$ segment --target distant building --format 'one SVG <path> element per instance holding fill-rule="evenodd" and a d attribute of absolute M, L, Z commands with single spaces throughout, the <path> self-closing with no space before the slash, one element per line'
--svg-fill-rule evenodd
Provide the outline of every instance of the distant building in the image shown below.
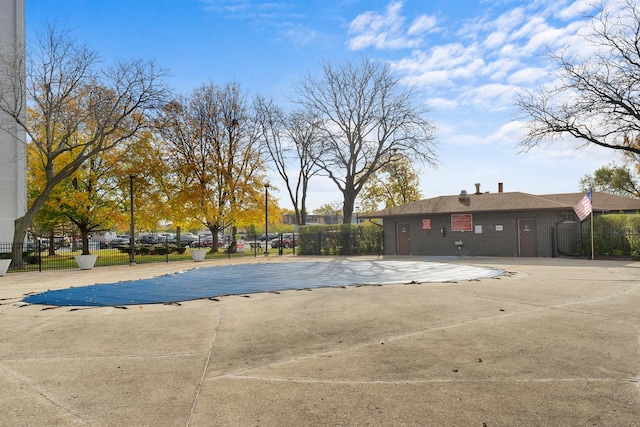
<path fill-rule="evenodd" d="M 573 209 L 585 195 L 583 193 L 535 195 L 519 192 L 504 193 L 500 184 L 498 193 L 480 193 L 478 183 L 476 193 L 431 198 L 366 214 L 361 214 L 359 218 L 382 218 L 384 230 L 384 253 L 388 255 L 469 256 L 530 257 L 552 257 L 564 252 L 570 252 L 576 244 L 576 237 L 566 241 L 559 238 L 569 232 L 574 236 L 580 234 L 581 224 Z M 640 213 L 640 200 L 593 191 L 592 204 L 594 213 Z"/>
<path fill-rule="evenodd" d="M 342 215 L 324 215 L 308 214 L 306 217 L 306 225 L 316 225 L 320 224 L 325 225 L 341 224 L 343 219 Z M 295 214 L 284 214 L 282 220 L 284 224 L 296 224 L 296 218 Z"/>
<path fill-rule="evenodd" d="M 0 201 L 0 242 L 13 240 L 15 219 L 24 215 L 27 206 L 26 187 L 26 162 L 25 135 L 12 118 L 0 112 Z M 25 35 L 25 0 L 0 0 L 0 52 L 4 55 L 24 55 Z M 4 88 L 9 87 L 8 76 L 3 74 L 0 69 L 0 86 Z M 11 92 L 4 95 L 10 96 Z M 24 61 L 19 61 L 22 65 Z"/>

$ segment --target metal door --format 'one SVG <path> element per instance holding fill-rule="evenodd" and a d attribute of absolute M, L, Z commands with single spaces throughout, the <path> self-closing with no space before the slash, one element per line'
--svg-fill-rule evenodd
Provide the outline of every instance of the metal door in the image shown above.
<path fill-rule="evenodd" d="M 537 245 L 537 234 L 536 219 L 518 219 L 518 237 L 519 257 L 534 257 L 538 256 Z"/>
<path fill-rule="evenodd" d="M 397 248 L 396 255 L 411 255 L 410 234 L 410 230 L 409 223 L 405 222 L 400 222 L 402 223 L 397 223 L 396 232 Z"/>

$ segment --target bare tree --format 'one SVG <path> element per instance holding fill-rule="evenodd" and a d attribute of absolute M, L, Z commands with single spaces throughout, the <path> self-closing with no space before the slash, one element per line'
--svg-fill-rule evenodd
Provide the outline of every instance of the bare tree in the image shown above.
<path fill-rule="evenodd" d="M 306 225 L 306 203 L 309 181 L 319 171 L 313 151 L 318 146 L 319 128 L 317 118 L 306 112 L 299 111 L 287 114 L 271 100 L 258 97 L 256 101 L 256 107 L 258 122 L 262 130 L 262 137 L 270 157 L 284 182 L 296 216 L 296 225 Z"/>
<path fill-rule="evenodd" d="M 322 170 L 336 185 L 343 194 L 343 223 L 350 223 L 354 209 L 355 200 L 370 176 L 386 164 L 395 160 L 396 154 L 431 164 L 435 164 L 433 136 L 434 127 L 423 117 L 427 110 L 416 102 L 414 93 L 410 88 L 402 87 L 397 79 L 392 76 L 389 66 L 364 57 L 358 62 L 347 62 L 343 64 L 323 63 L 323 75 L 319 78 L 309 75 L 299 81 L 295 90 L 295 102 L 319 120 L 318 124 L 321 138 L 321 149 L 316 151 L 316 161 Z"/>
<path fill-rule="evenodd" d="M 98 69 L 98 56 L 92 51 L 71 39 L 69 32 L 49 25 L 38 36 L 34 47 L 28 50 L 27 61 L 26 68 L 26 81 L 18 76 L 10 80 L 18 83 L 0 94 L 0 109 L 12 118 L 26 132 L 28 143 L 34 146 L 47 179 L 40 194 L 34 199 L 24 215 L 15 220 L 14 247 L 18 248 L 23 241 L 27 231 L 37 213 L 45 203 L 53 188 L 68 177 L 90 158 L 101 152 L 109 150 L 138 133 L 146 124 L 145 113 L 161 105 L 167 91 L 160 81 L 163 73 L 155 68 L 153 63 L 136 60 L 115 63 L 112 67 Z M 20 100 L 24 93 L 27 98 L 27 113 L 25 114 Z M 16 67 L 4 71 L 15 74 Z"/>
<path fill-rule="evenodd" d="M 592 22 L 592 32 L 587 38 L 593 51 L 581 56 L 569 55 L 567 50 L 550 54 L 550 60 L 557 65 L 556 77 L 559 83 L 549 88 L 542 88 L 536 92 L 527 92 L 516 101 L 521 115 L 528 120 L 528 133 L 520 144 L 526 151 L 546 140 L 552 141 L 569 135 L 586 145 L 593 144 L 635 156 L 640 155 L 640 148 L 636 141 L 640 131 L 640 10 L 635 0 L 624 0 L 613 3 L 621 9 L 614 14 L 600 5 Z"/>

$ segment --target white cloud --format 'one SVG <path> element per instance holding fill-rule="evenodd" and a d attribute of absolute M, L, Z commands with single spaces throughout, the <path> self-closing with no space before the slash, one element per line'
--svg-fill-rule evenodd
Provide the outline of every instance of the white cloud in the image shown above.
<path fill-rule="evenodd" d="M 593 9 L 593 4 L 592 0 L 578 0 L 573 2 L 556 13 L 557 17 L 564 20 L 570 20 L 578 18 L 582 18 L 584 14 Z"/>
<path fill-rule="evenodd" d="M 585 38 L 581 35 L 588 23 L 582 15 L 569 13 L 565 2 L 541 0 L 509 10 L 492 19 L 488 14 L 492 9 L 488 8 L 487 13 L 459 25 L 458 37 L 443 44 L 436 44 L 429 47 L 421 45 L 403 58 L 389 61 L 393 70 L 401 75 L 402 81 L 417 86 L 426 93 L 434 106 L 449 109 L 454 103 L 439 103 L 438 100 L 455 100 L 455 105 L 464 105 L 488 111 L 502 111 L 513 108 L 516 93 L 523 88 L 542 85 L 554 79 L 546 56 L 549 52 L 570 45 L 577 51 L 584 51 Z M 394 22 L 404 22 L 399 2 L 389 5 L 388 11 L 393 10 Z M 571 5 L 583 11 L 586 3 L 578 0 Z M 565 20 L 558 20 L 556 16 L 562 16 Z"/>
<path fill-rule="evenodd" d="M 488 139 L 499 144 L 508 145 L 514 147 L 520 142 L 527 132 L 526 127 L 526 123 L 521 121 L 511 121 L 500 126 L 498 130 L 489 135 Z"/>
<path fill-rule="evenodd" d="M 315 31 L 303 25 L 299 25 L 289 24 L 290 25 L 285 25 L 281 31 L 282 38 L 288 40 L 294 45 L 301 46 L 308 45 L 318 37 L 318 33 Z"/>
<path fill-rule="evenodd" d="M 541 67 L 527 67 L 518 70 L 513 73 L 509 74 L 506 79 L 510 84 L 522 86 L 522 85 L 529 86 L 548 76 L 549 71 Z"/>
<path fill-rule="evenodd" d="M 346 43 L 351 50 L 360 50 L 370 47 L 378 49 L 398 49 L 415 48 L 423 42 L 421 35 L 435 30 L 437 23 L 437 18 L 426 15 L 421 15 L 414 19 L 409 27 L 405 27 L 405 18 L 400 14 L 403 4 L 400 0 L 389 4 L 383 14 L 368 11 L 357 16 L 349 25 L 349 32 L 352 36 Z"/>
<path fill-rule="evenodd" d="M 455 134 L 450 137 L 447 141 L 449 143 L 460 146 L 479 146 L 488 145 L 489 141 L 481 136 L 474 134 Z"/>
<path fill-rule="evenodd" d="M 431 98 L 426 101 L 426 103 L 430 109 L 439 110 L 455 110 L 458 106 L 458 101 L 447 98 Z"/>
<path fill-rule="evenodd" d="M 425 33 L 434 31 L 437 26 L 437 21 L 436 17 L 427 15 L 421 15 L 415 19 L 409 28 L 407 32 L 408 35 L 417 35 Z"/>
<path fill-rule="evenodd" d="M 486 48 L 491 49 L 497 48 L 503 45 L 507 38 L 507 33 L 503 31 L 497 31 L 490 34 L 485 40 L 484 44 Z"/>
<path fill-rule="evenodd" d="M 499 81 L 507 79 L 510 76 L 517 72 L 517 69 L 523 65 L 519 60 L 506 57 L 502 57 L 488 64 L 487 65 L 487 76 L 493 81 Z"/>
<path fill-rule="evenodd" d="M 462 105 L 476 106 L 484 111 L 502 111 L 507 110 L 513 107 L 515 97 L 520 89 L 518 86 L 496 83 L 491 83 L 476 87 L 472 87 L 465 90 L 458 99 Z"/>

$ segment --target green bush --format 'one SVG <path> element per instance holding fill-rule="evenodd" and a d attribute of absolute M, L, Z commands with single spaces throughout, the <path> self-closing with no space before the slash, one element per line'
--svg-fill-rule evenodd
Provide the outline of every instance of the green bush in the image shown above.
<path fill-rule="evenodd" d="M 372 225 L 356 224 L 358 225 L 343 224 L 339 225 L 331 225 L 319 226 L 317 225 L 300 227 L 299 235 L 298 250 L 301 255 L 363 255 L 378 254 L 382 253 L 382 231 L 379 227 Z"/>
<path fill-rule="evenodd" d="M 608 214 L 595 216 L 593 220 L 594 232 L 594 251 L 596 255 L 619 256 L 629 256 L 640 257 L 640 214 Z M 587 237 L 582 239 L 581 245 L 586 254 L 590 252 L 591 239 L 587 232 Z"/>
<path fill-rule="evenodd" d="M 28 251 L 24 253 L 24 259 L 27 264 L 37 264 L 40 262 L 40 258 L 39 254 L 29 251 Z"/>
<path fill-rule="evenodd" d="M 153 255 L 166 255 L 176 251 L 177 249 L 177 245 L 173 244 L 166 245 L 164 244 L 156 244 L 152 246 L 150 254 Z"/>

